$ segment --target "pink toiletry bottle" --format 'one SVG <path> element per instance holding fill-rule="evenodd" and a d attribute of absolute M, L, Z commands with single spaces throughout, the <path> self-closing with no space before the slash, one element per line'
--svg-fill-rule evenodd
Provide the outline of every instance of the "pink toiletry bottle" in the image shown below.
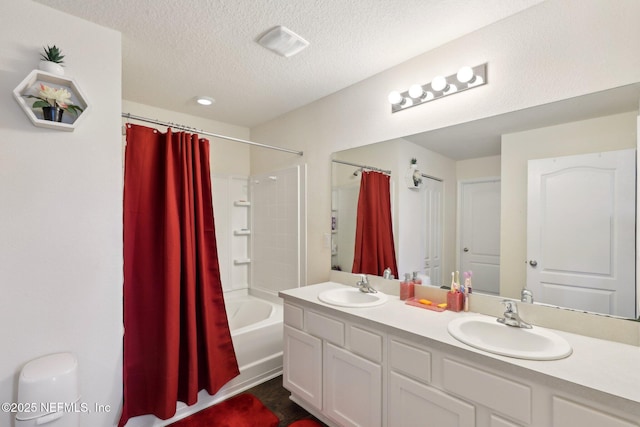
<path fill-rule="evenodd" d="M 400 300 L 405 300 L 414 296 L 414 284 L 409 273 L 405 273 L 405 278 L 400 284 Z"/>

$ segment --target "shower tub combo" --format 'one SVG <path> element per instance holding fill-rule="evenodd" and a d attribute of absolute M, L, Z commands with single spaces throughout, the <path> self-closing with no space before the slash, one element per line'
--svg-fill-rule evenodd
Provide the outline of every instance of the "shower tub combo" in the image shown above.
<path fill-rule="evenodd" d="M 191 406 L 187 406 L 179 401 L 175 417 L 167 420 L 161 420 L 152 416 L 141 416 L 131 420 L 126 427 L 158 427 L 165 426 L 194 413 L 277 376 L 282 373 L 283 335 L 283 308 L 281 304 L 273 302 L 250 295 L 239 295 L 225 296 L 225 304 L 234 347 L 239 368 L 240 374 L 225 385 L 215 395 L 211 396 L 204 390 L 199 392 L 197 403 Z"/>

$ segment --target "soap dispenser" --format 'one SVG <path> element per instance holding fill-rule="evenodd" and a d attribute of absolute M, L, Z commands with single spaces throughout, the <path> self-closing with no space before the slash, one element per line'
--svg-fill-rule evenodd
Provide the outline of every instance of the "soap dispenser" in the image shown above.
<path fill-rule="evenodd" d="M 406 272 L 404 280 L 400 284 L 400 300 L 405 300 L 409 298 L 413 298 L 415 290 L 414 287 L 414 283 L 411 278 L 411 274 Z"/>

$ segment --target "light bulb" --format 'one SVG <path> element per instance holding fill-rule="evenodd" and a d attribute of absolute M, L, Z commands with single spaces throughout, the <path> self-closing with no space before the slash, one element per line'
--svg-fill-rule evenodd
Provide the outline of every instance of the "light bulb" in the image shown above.
<path fill-rule="evenodd" d="M 447 82 L 445 77 L 441 76 L 437 76 L 435 77 L 434 77 L 431 83 L 431 86 L 433 90 L 439 92 L 444 90 L 447 86 Z"/>
<path fill-rule="evenodd" d="M 476 77 L 471 67 L 467 66 L 464 66 L 458 71 L 457 75 L 457 79 L 462 83 L 472 83 L 475 79 Z"/>
<path fill-rule="evenodd" d="M 404 103 L 405 99 L 400 93 L 396 91 L 393 91 L 389 93 L 388 98 L 389 102 L 393 105 L 401 105 Z"/>
<path fill-rule="evenodd" d="M 415 84 L 410 87 L 408 93 L 411 98 L 421 98 L 425 95 L 425 91 L 423 89 L 421 85 Z"/>

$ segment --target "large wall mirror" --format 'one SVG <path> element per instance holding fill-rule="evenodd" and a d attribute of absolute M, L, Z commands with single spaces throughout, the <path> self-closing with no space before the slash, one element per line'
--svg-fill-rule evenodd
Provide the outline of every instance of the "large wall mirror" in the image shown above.
<path fill-rule="evenodd" d="M 398 270 L 400 274 L 416 271 L 429 277 L 432 285 L 449 285 L 451 271 L 473 271 L 474 291 L 520 299 L 524 287 L 533 291 L 534 302 L 629 318 L 638 318 L 639 295 L 636 276 L 636 150 L 638 143 L 638 108 L 640 97 L 639 83 L 494 117 L 334 153 L 332 165 L 332 268 L 351 271 L 360 169 L 370 168 L 390 171 L 393 223 Z M 416 168 L 423 178 L 418 186 L 413 185 L 411 178 Z"/>

